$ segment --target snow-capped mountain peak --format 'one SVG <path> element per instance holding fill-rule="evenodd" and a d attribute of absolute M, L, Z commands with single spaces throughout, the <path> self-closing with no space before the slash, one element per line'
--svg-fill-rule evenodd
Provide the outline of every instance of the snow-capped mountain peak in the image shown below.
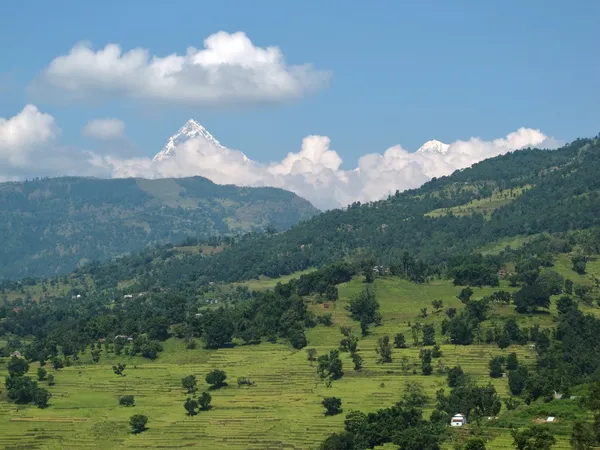
<path fill-rule="evenodd" d="M 417 151 L 419 153 L 437 153 L 444 154 L 448 152 L 449 144 L 446 144 L 437 140 L 430 140 L 423 144 Z"/>
<path fill-rule="evenodd" d="M 190 119 L 174 135 L 170 137 L 164 148 L 154 156 L 153 161 L 160 161 L 165 159 L 174 155 L 176 151 L 176 147 L 191 139 L 198 137 L 201 137 L 218 149 L 227 149 L 201 125 L 197 121 Z"/>

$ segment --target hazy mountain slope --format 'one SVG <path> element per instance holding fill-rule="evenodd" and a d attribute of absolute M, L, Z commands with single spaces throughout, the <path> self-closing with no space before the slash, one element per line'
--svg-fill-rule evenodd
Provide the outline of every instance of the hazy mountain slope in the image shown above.
<path fill-rule="evenodd" d="M 217 185 L 202 177 L 152 180 L 136 179 L 120 179 L 106 180 L 82 178 L 60 178 L 0 184 L 0 234 L 2 238 L 0 249 L 0 278 L 38 276 L 69 272 L 79 264 L 92 259 L 102 260 L 128 252 L 138 251 L 147 245 L 162 242 L 179 242 L 187 236 L 206 236 L 236 232 L 245 232 L 271 225 L 278 229 L 288 228 L 299 221 L 309 218 L 318 212 L 309 202 L 287 191 L 273 188 L 245 188 Z"/>

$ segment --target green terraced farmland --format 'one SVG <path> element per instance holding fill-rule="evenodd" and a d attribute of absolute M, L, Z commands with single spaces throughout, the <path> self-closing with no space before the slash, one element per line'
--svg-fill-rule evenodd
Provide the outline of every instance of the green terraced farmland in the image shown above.
<path fill-rule="evenodd" d="M 355 372 L 348 354 L 342 353 L 345 375 L 328 389 L 317 377 L 315 366 L 308 361 L 305 350 L 293 350 L 286 341 L 216 350 L 187 349 L 181 340 L 170 339 L 156 361 L 103 354 L 99 363 L 92 363 L 88 350 L 76 365 L 56 371 L 46 367 L 56 378 L 56 385 L 49 388 L 53 395 L 49 408 L 42 410 L 32 406 L 17 407 L 0 394 L 0 448 L 11 449 L 148 448 L 315 449 L 328 434 L 343 430 L 344 414 L 327 418 L 320 403 L 325 396 L 342 397 L 344 413 L 356 408 L 367 413 L 391 405 L 400 400 L 406 380 L 420 381 L 432 399 L 425 408 L 426 414 L 434 408 L 436 390 L 446 387 L 446 378 L 437 369 L 459 364 L 481 384 L 492 383 L 504 399 L 508 392 L 507 379 L 492 379 L 487 375 L 490 356 L 517 352 L 522 363 L 532 365 L 536 355 L 526 346 L 513 346 L 502 351 L 495 345 L 456 346 L 445 343 L 438 328 L 445 313 L 432 313 L 431 300 L 442 299 L 445 307 L 464 307 L 456 297 L 460 289 L 448 281 L 436 280 L 423 286 L 395 278 L 377 278 L 374 284 L 384 320 L 382 326 L 372 328 L 371 333 L 359 342 L 359 352 L 364 358 L 363 371 Z M 412 344 L 409 321 L 436 324 L 436 338 L 443 351 L 442 357 L 434 361 L 434 375 L 424 377 L 419 370 L 419 348 L 393 349 L 393 363 L 379 365 L 375 348 L 376 340 L 384 334 L 405 333 L 407 343 Z M 317 314 L 332 313 L 334 325 L 329 327 L 320 325 L 308 331 L 308 348 L 315 347 L 320 355 L 337 348 L 342 337 L 338 327 L 349 324 L 358 335 L 360 326 L 349 318 L 345 307 L 350 296 L 364 288 L 362 280 L 356 279 L 339 287 L 340 299 L 326 308 L 316 302 L 309 307 Z M 204 375 L 216 368 L 227 371 L 229 386 L 212 392 L 212 409 L 191 417 L 186 416 L 183 404 L 187 397 L 181 386 L 181 379 L 191 373 L 198 377 L 200 391 L 205 390 Z M 485 433 L 490 439 L 488 449 L 512 448 L 509 429 L 485 425 Z M 138 435 L 131 434 L 128 422 L 130 416 L 137 413 L 149 416 L 148 430 Z M 541 323 L 552 326 L 552 315 L 519 317 L 522 324 Z M 514 313 L 512 306 L 495 306 L 492 315 L 498 321 Z M 135 395 L 136 407 L 118 407 L 118 397 L 126 394 Z M 116 376 L 110 367 L 117 362 L 127 363 L 124 377 Z M 251 387 L 237 387 L 237 377 L 250 377 L 256 384 Z M 559 435 L 557 449 L 568 449 L 568 433 Z M 475 289 L 474 299 L 492 293 L 496 288 Z M 422 307 L 428 307 L 429 315 L 426 319 L 417 318 Z M 514 423 L 526 425 L 529 419 L 515 417 Z M 400 361 L 406 356 L 412 367 L 407 370 Z M 2 374 L 6 373 L 6 357 L 0 368 Z M 37 366 L 31 365 L 30 374 L 35 377 Z M 446 448 L 452 448 L 454 442 L 446 442 Z M 503 281 L 502 289 L 511 290 Z"/>

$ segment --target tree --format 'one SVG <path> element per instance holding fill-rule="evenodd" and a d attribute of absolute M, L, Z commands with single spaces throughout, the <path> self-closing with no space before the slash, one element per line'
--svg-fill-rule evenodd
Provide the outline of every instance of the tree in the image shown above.
<path fill-rule="evenodd" d="M 12 356 L 7 366 L 9 376 L 22 376 L 29 371 L 29 364 L 26 359 L 15 356 Z"/>
<path fill-rule="evenodd" d="M 328 380 L 337 380 L 343 376 L 342 363 L 341 359 L 339 357 L 339 351 L 335 350 L 331 350 L 328 354 L 320 356 L 317 361 L 317 372 L 321 379 Z"/>
<path fill-rule="evenodd" d="M 389 335 L 384 335 L 383 337 L 379 338 L 377 344 L 376 351 L 379 356 L 378 362 L 383 363 L 392 363 L 392 348 L 390 342 Z"/>
<path fill-rule="evenodd" d="M 213 390 L 218 389 L 228 384 L 225 381 L 227 377 L 226 373 L 221 370 L 215 369 L 206 375 L 205 380 L 207 384 L 211 385 L 209 389 Z"/>
<path fill-rule="evenodd" d="M 512 299 L 512 295 L 509 292 L 505 291 L 501 290 L 503 291 L 498 291 L 494 292 L 491 296 L 491 301 L 509 305 Z"/>
<path fill-rule="evenodd" d="M 549 269 L 545 269 L 539 276 L 536 283 L 544 288 L 548 292 L 552 295 L 557 295 L 561 293 L 565 282 L 564 277 L 557 272 L 553 270 Z"/>
<path fill-rule="evenodd" d="M 233 321 L 231 319 L 228 314 L 216 312 L 207 317 L 204 323 L 202 336 L 205 342 L 206 349 L 215 349 L 224 347 L 230 344 L 235 330 Z"/>
<path fill-rule="evenodd" d="M 541 425 L 535 425 L 520 431 L 513 429 L 512 432 L 513 442 L 517 450 L 550 450 L 552 446 L 556 443 L 556 440 L 548 428 Z"/>
<path fill-rule="evenodd" d="M 290 333 L 290 342 L 293 348 L 297 349 L 301 349 L 305 347 L 308 343 L 306 336 L 303 330 L 297 329 Z"/>
<path fill-rule="evenodd" d="M 577 303 L 570 297 L 565 295 L 559 298 L 556 303 L 557 309 L 559 314 L 564 315 L 568 313 L 577 309 Z"/>
<path fill-rule="evenodd" d="M 517 396 L 521 394 L 525 388 L 528 377 L 528 371 L 526 367 L 520 365 L 516 370 L 512 370 L 508 372 L 508 381 L 509 387 L 511 394 Z"/>
<path fill-rule="evenodd" d="M 316 360 L 317 352 L 318 351 L 314 348 L 311 348 L 307 349 L 307 359 L 312 362 Z"/>
<path fill-rule="evenodd" d="M 402 399 L 402 405 L 409 407 L 422 407 L 428 402 L 429 398 L 426 393 L 422 384 L 417 382 L 407 381 L 404 386 L 404 393 Z"/>
<path fill-rule="evenodd" d="M 492 358 L 489 362 L 489 373 L 490 377 L 494 378 L 498 378 L 502 377 L 503 369 L 504 358 L 500 356 L 497 356 Z"/>
<path fill-rule="evenodd" d="M 137 414 L 130 417 L 130 425 L 134 434 L 137 434 L 142 432 L 146 430 L 147 428 L 146 426 L 148 422 L 148 420 L 147 416 L 139 414 Z"/>
<path fill-rule="evenodd" d="M 439 450 L 440 448 L 439 444 L 441 439 L 440 432 L 435 426 L 425 422 L 417 426 L 409 427 L 395 434 L 393 438 L 394 444 L 398 445 L 400 450 Z"/>
<path fill-rule="evenodd" d="M 434 325 L 430 324 L 428 324 L 423 326 L 423 345 L 429 346 L 430 345 L 435 345 L 435 329 Z"/>
<path fill-rule="evenodd" d="M 198 398 L 198 403 L 200 407 L 201 410 L 206 411 L 210 409 L 211 407 L 210 403 L 212 399 L 211 395 L 207 392 L 203 392 Z"/>
<path fill-rule="evenodd" d="M 514 294 L 514 302 L 518 313 L 532 313 L 538 308 L 550 308 L 550 296 L 543 286 L 537 285 L 525 285 L 518 291 Z"/>
<path fill-rule="evenodd" d="M 344 427 L 346 431 L 355 434 L 359 434 L 363 432 L 367 426 L 368 422 L 368 418 L 366 414 L 362 412 L 357 410 L 353 410 L 348 413 L 344 421 Z"/>
<path fill-rule="evenodd" d="M 99 349 L 93 349 L 91 352 L 92 361 L 96 363 L 99 362 L 101 353 L 101 350 Z"/>
<path fill-rule="evenodd" d="M 49 386 L 54 386 L 55 384 L 55 378 L 53 374 L 49 374 L 47 377 L 47 382 Z"/>
<path fill-rule="evenodd" d="M 366 335 L 369 325 L 377 323 L 381 320 L 380 316 L 378 312 L 379 308 L 379 304 L 377 300 L 373 288 L 368 287 L 357 295 L 353 296 L 350 300 L 348 307 L 347 306 L 353 320 L 360 321 L 363 335 Z"/>
<path fill-rule="evenodd" d="M 353 335 L 349 335 L 349 336 L 343 338 L 340 342 L 340 349 L 341 351 L 353 353 L 356 352 L 358 344 L 358 339 L 354 336 Z"/>
<path fill-rule="evenodd" d="M 124 395 L 126 396 L 121 396 L 119 399 L 119 405 L 127 407 L 131 407 L 135 405 L 135 399 L 133 395 Z"/>
<path fill-rule="evenodd" d="M 466 382 L 466 376 L 464 372 L 460 366 L 455 366 L 447 371 L 447 383 L 450 388 L 453 388 L 463 384 Z"/>
<path fill-rule="evenodd" d="M 572 270 L 577 273 L 581 275 L 583 275 L 586 273 L 586 269 L 587 257 L 583 255 L 576 255 L 571 258 L 572 264 Z"/>
<path fill-rule="evenodd" d="M 506 361 L 506 370 L 510 371 L 511 370 L 515 370 L 517 369 L 519 365 L 518 361 L 517 354 L 513 352 L 512 352 L 507 356 Z"/>
<path fill-rule="evenodd" d="M 425 375 L 429 375 L 433 372 L 433 368 L 431 364 L 432 358 L 432 354 L 431 350 L 422 349 L 420 352 L 420 357 L 422 365 L 422 373 Z"/>
<path fill-rule="evenodd" d="M 46 379 L 47 373 L 46 369 L 40 367 L 37 369 L 37 373 L 38 381 L 43 381 Z"/>
<path fill-rule="evenodd" d="M 405 337 L 403 333 L 397 333 L 394 338 L 394 344 L 396 348 L 406 348 L 406 344 Z"/>
<path fill-rule="evenodd" d="M 596 382 L 591 385 L 588 396 L 586 400 L 586 404 L 591 410 L 600 412 L 600 382 Z"/>
<path fill-rule="evenodd" d="M 48 406 L 48 402 L 51 397 L 51 393 L 47 390 L 43 388 L 37 388 L 34 390 L 33 397 L 33 401 L 36 405 L 37 407 L 42 409 L 47 407 Z"/>
<path fill-rule="evenodd" d="M 468 345 L 472 344 L 474 338 L 475 324 L 473 318 L 468 314 L 464 310 L 453 319 L 451 321 L 448 328 L 448 332 L 451 342 L 456 345 Z"/>
<path fill-rule="evenodd" d="M 428 312 L 427 308 L 421 308 L 420 312 L 420 316 L 423 318 L 426 318 L 428 316 Z"/>
<path fill-rule="evenodd" d="M 435 358 L 440 358 L 443 354 L 439 345 L 437 344 L 435 344 L 432 349 L 432 357 Z"/>
<path fill-rule="evenodd" d="M 432 306 L 434 310 L 436 313 L 440 312 L 443 308 L 443 300 L 433 300 L 432 302 Z"/>
<path fill-rule="evenodd" d="M 335 397 L 325 397 L 322 402 L 322 404 L 326 410 L 325 415 L 336 415 L 342 412 L 341 406 L 342 404 L 342 399 Z"/>
<path fill-rule="evenodd" d="M 470 286 L 463 288 L 457 297 L 463 304 L 465 304 L 469 302 L 474 292 Z"/>
<path fill-rule="evenodd" d="M 342 433 L 335 433 L 331 435 L 324 440 L 319 447 L 319 450 L 354 450 L 356 447 L 355 439 L 353 434 L 348 432 Z"/>
<path fill-rule="evenodd" d="M 363 362 L 363 358 L 357 353 L 353 353 L 352 355 L 352 359 L 354 366 L 354 370 L 356 371 L 360 371 L 362 368 Z"/>
<path fill-rule="evenodd" d="M 182 386 L 185 389 L 187 394 L 194 394 L 197 390 L 197 379 L 195 375 L 189 375 L 185 377 L 181 380 Z"/>
<path fill-rule="evenodd" d="M 124 376 L 124 373 L 123 373 L 126 367 L 126 365 L 121 363 L 116 364 L 118 365 L 113 365 L 112 367 L 113 371 L 116 375 L 123 376 Z"/>
<path fill-rule="evenodd" d="M 184 404 L 184 408 L 186 409 L 188 416 L 193 416 L 197 414 L 198 403 L 195 399 L 191 398 L 187 398 Z"/>
<path fill-rule="evenodd" d="M 579 420 L 573 424 L 571 436 L 569 441 L 571 446 L 574 450 L 589 450 L 593 448 L 597 443 L 595 434 L 593 429 L 590 425 L 583 421 Z"/>
<path fill-rule="evenodd" d="M 486 450 L 485 442 L 483 439 L 479 438 L 470 438 L 466 443 L 464 447 L 463 446 L 463 450 Z"/>
<path fill-rule="evenodd" d="M 57 356 L 52 359 L 52 365 L 55 370 L 58 370 L 64 367 L 64 363 L 63 363 L 62 359 Z"/>
<path fill-rule="evenodd" d="M 448 318 L 451 319 L 455 317 L 457 312 L 457 309 L 452 307 L 450 307 L 446 309 L 446 312 L 445 312 Z"/>
<path fill-rule="evenodd" d="M 416 347 L 420 344 L 420 337 L 422 330 L 423 327 L 421 323 L 417 322 L 411 327 L 411 331 L 413 336 L 413 342 Z"/>

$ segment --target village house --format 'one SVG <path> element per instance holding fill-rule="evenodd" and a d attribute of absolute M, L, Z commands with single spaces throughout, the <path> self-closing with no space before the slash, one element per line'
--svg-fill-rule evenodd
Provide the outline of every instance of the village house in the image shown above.
<path fill-rule="evenodd" d="M 462 414 L 459 413 L 454 415 L 451 419 L 450 425 L 453 427 L 461 427 L 467 424 L 467 422 L 466 417 Z"/>

